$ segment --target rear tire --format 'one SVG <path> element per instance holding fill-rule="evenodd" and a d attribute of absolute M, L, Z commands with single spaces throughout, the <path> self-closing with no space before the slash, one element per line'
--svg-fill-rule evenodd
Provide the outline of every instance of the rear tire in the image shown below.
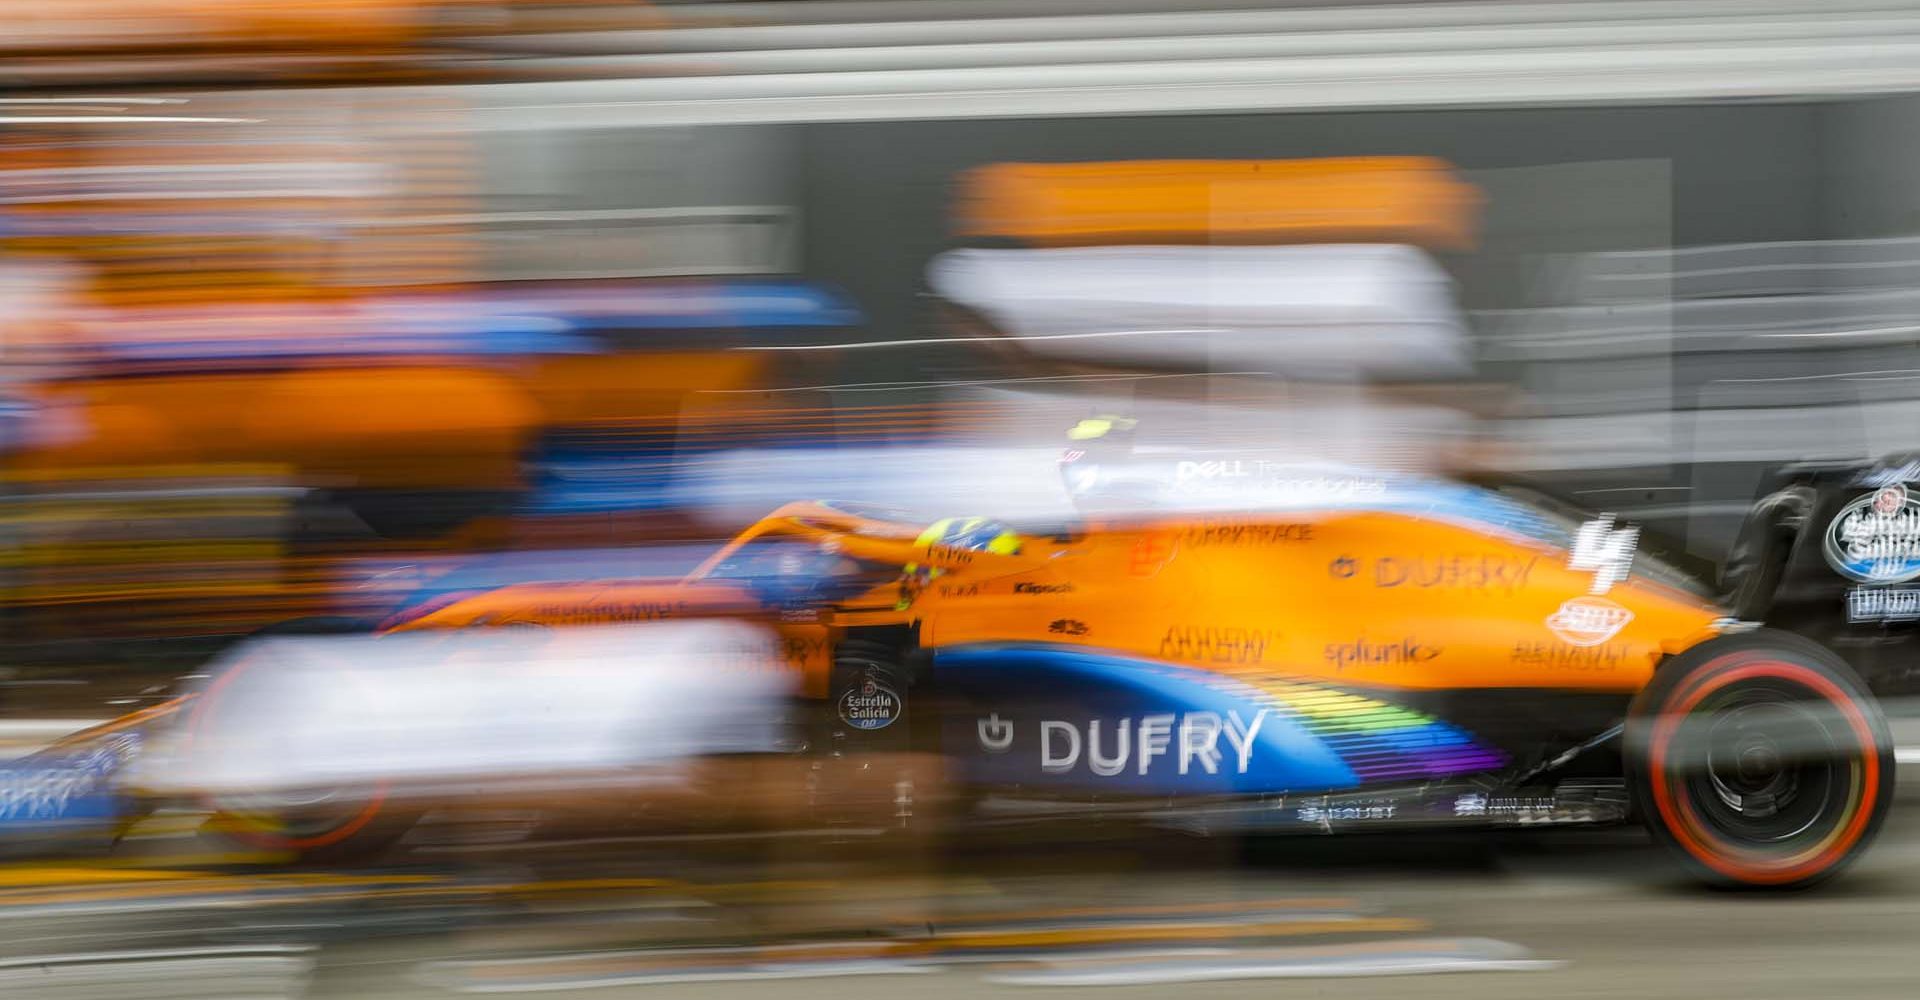
<path fill-rule="evenodd" d="M 1834 654 L 1800 637 L 1769 629 L 1702 642 L 1663 665 L 1632 705 L 1626 727 L 1627 774 L 1636 810 L 1658 839 L 1675 851 L 1697 878 L 1727 888 L 1804 888 L 1834 876 L 1866 849 L 1890 806 L 1895 788 L 1893 744 L 1886 721 L 1864 683 Z"/>

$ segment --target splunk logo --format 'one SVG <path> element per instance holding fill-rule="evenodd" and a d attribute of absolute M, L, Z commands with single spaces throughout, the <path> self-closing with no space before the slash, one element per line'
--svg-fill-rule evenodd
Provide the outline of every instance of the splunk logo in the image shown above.
<path fill-rule="evenodd" d="M 1440 647 L 1408 638 L 1391 641 L 1372 641 L 1362 637 L 1351 643 L 1330 643 L 1325 646 L 1324 658 L 1341 671 L 1350 666 L 1423 663 L 1438 657 L 1442 651 Z"/>
<path fill-rule="evenodd" d="M 1196 626 L 1172 626 L 1164 635 L 1157 654 L 1163 659 L 1221 663 L 1257 663 L 1264 661 L 1269 646 L 1277 644 L 1282 636 L 1279 631 L 1236 627 Z"/>
<path fill-rule="evenodd" d="M 1083 723 L 1053 719 L 1039 721 L 1030 733 L 1041 770 L 1049 774 L 1066 774 L 1081 771 L 1108 778 L 1131 772 L 1142 777 L 1171 767 L 1179 776 L 1194 773 L 1218 774 L 1228 766 L 1244 776 L 1250 768 L 1255 741 L 1270 711 L 1261 708 L 1245 719 L 1235 710 L 1222 715 L 1215 712 L 1162 713 L 1115 720 L 1094 719 Z M 981 749 L 998 755 L 1026 742 L 1014 721 L 1000 719 L 997 713 L 976 721 Z"/>

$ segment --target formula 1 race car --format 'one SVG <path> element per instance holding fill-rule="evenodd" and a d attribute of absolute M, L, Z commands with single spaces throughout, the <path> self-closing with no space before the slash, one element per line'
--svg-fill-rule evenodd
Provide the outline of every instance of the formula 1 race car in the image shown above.
<path fill-rule="evenodd" d="M 1226 461 L 1183 468 L 1194 482 L 1258 481 L 1261 503 L 1201 503 L 1168 515 L 1090 516 L 1068 527 L 1022 530 L 981 518 L 928 521 L 852 506 L 802 501 L 775 510 L 679 579 L 518 584 L 432 602 L 385 624 L 385 633 L 717 619 L 756 622 L 775 632 L 806 707 L 787 755 L 821 762 L 917 754 L 940 761 L 962 824 L 1096 816 L 1210 831 L 1334 831 L 1390 824 L 1533 825 L 1641 820 L 1703 879 L 1726 885 L 1804 886 L 1833 875 L 1866 847 L 1892 801 L 1894 762 L 1888 727 L 1866 687 L 1843 660 L 1809 640 L 1736 619 L 1695 580 L 1647 550 L 1634 529 L 1535 497 L 1441 481 Z M 382 828 L 380 795 L 287 821 L 286 846 L 341 846 Z M 103 730 L 107 736 L 208 715 L 175 706 Z M 84 733 L 57 749 L 72 757 L 100 738 Z"/>

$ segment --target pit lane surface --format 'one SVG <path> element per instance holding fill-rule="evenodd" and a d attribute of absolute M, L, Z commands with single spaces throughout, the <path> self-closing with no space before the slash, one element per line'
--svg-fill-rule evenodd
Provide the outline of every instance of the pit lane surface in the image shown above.
<path fill-rule="evenodd" d="M 1092 842 L 1010 838 L 969 844 L 950 854 L 897 856 L 872 841 L 699 844 L 691 862 L 688 845 L 613 836 L 556 841 L 518 840 L 507 817 L 484 837 L 471 822 L 454 837 L 427 837 L 364 870 L 295 871 L 188 853 L 204 843 L 165 823 L 109 853 L 0 867 L 0 988 L 10 996 L 83 997 L 277 996 L 407 998 L 495 995 L 807 1000 L 1003 996 L 1104 986 L 1140 996 L 1174 987 L 1197 1000 L 1262 990 L 1290 996 L 1557 997 L 1911 997 L 1920 959 L 1920 773 L 1913 774 L 1871 854 L 1835 884 L 1803 894 L 1714 893 L 1693 887 L 1638 831 L 1559 829 L 1476 835 L 1383 834 L 1241 842 L 1111 833 Z"/>

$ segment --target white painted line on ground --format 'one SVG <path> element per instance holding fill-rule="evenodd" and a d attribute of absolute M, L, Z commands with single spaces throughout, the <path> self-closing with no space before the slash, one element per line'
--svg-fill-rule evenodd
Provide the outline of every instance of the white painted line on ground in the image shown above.
<path fill-rule="evenodd" d="M 13 720 L 0 720 L 0 762 L 21 758 L 37 751 L 55 740 L 92 727 L 109 720 L 79 719 L 17 719 Z"/>
<path fill-rule="evenodd" d="M 244 945 L 63 953 L 14 957 L 0 959 L 0 971 L 24 968 L 37 969 L 58 965 L 84 965 L 111 962 L 272 956 L 305 954 L 316 950 L 312 944 L 273 944 Z"/>
<path fill-rule="evenodd" d="M 707 983 L 842 977 L 848 976 L 921 974 L 939 971 L 935 965 L 895 960 L 862 960 L 849 962 L 823 962 L 757 965 L 730 970 L 692 970 L 681 972 L 666 972 L 619 974 L 589 977 L 561 977 L 519 981 L 478 981 L 452 976 L 433 968 L 426 969 L 416 978 L 423 984 L 463 993 L 489 994 L 495 993 L 550 992 L 580 989 L 680 983 Z"/>
<path fill-rule="evenodd" d="M 982 977 L 992 983 L 1027 986 L 1101 986 L 1159 984 L 1271 978 L 1322 978 L 1506 971 L 1540 971 L 1564 967 L 1563 961 L 1535 959 L 1521 946 L 1497 939 L 1421 939 L 1353 945 L 1286 947 L 1242 950 L 1226 956 L 1200 959 L 1170 959 L 1121 954 L 1086 960 L 1039 959 L 1030 967 Z"/>
<path fill-rule="evenodd" d="M 32 739 L 53 740 L 97 725 L 110 720 L 96 719 L 57 718 L 53 719 L 24 719 L 0 720 L 0 741 L 12 741 Z"/>
<path fill-rule="evenodd" d="M 1110 971 L 1049 971 L 1007 974 L 984 977 L 987 982 L 1008 985 L 1035 986 L 1104 986 L 1164 984 L 1269 978 L 1303 978 L 1380 976 L 1503 971 L 1544 971 L 1562 967 L 1566 963 L 1552 960 L 1497 960 L 1466 958 L 1405 958 L 1302 963 L 1224 961 L 1215 963 Z"/>
<path fill-rule="evenodd" d="M 1895 751 L 1896 762 L 1904 764 L 1920 764 L 1920 747 L 1898 747 Z"/>

